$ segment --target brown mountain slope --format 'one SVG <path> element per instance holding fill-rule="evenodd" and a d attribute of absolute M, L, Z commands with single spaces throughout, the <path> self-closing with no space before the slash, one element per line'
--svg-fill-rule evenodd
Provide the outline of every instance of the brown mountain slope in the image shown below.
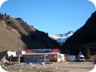
<path fill-rule="evenodd" d="M 8 15 L 4 14 L 6 15 L 0 14 L 0 51 L 7 50 L 18 50 L 18 37 L 19 39 L 19 44 L 21 49 L 25 49 L 25 48 L 29 49 L 36 48 L 56 48 L 60 47 L 58 43 L 52 39 L 48 37 L 48 34 L 38 30 L 31 26 L 30 26 L 20 18 L 16 18 L 16 19 L 13 18 Z"/>
<path fill-rule="evenodd" d="M 5 23 L 0 22 L 0 53 L 1 51 L 10 50 L 18 50 L 18 39 L 20 44 L 20 49 L 23 49 L 25 46 L 24 42 L 23 41 L 22 42 L 20 38 L 21 36 L 16 30 L 5 25 Z"/>

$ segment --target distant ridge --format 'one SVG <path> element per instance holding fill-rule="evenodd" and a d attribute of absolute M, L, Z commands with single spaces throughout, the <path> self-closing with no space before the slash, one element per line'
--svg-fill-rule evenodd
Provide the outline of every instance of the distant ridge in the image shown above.
<path fill-rule="evenodd" d="M 50 36 L 51 38 L 55 40 L 59 43 L 60 43 L 61 46 L 64 44 L 67 39 L 73 35 L 74 31 L 68 31 L 67 33 L 63 34 L 55 34 Z"/>

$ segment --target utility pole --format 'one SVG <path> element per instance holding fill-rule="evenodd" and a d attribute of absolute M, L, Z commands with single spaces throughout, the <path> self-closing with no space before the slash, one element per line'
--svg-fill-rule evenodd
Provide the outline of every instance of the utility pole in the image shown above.
<path fill-rule="evenodd" d="M 19 41 L 19 37 L 18 39 L 18 63 L 20 63 L 20 50 Z"/>

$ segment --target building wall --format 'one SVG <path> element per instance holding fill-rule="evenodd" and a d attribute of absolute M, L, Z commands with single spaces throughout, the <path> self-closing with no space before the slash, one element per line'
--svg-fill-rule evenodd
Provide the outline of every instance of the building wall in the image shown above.
<path fill-rule="evenodd" d="M 57 54 L 51 54 L 47 55 L 45 54 L 43 55 L 26 55 L 22 56 L 24 57 L 24 62 L 59 62 L 60 59 L 59 59 Z"/>

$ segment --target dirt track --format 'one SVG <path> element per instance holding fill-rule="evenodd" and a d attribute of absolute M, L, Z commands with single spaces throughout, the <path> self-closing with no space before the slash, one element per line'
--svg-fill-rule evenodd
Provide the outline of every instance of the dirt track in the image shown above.
<path fill-rule="evenodd" d="M 94 64 L 91 62 L 67 62 L 65 63 L 54 63 L 53 62 L 52 67 L 48 68 L 44 68 L 42 69 L 43 68 L 37 69 L 33 68 L 29 70 L 27 69 L 14 69 L 16 70 L 12 69 L 10 70 L 11 69 L 6 69 L 8 70 L 11 72 L 88 72 L 92 69 L 94 68 Z"/>

